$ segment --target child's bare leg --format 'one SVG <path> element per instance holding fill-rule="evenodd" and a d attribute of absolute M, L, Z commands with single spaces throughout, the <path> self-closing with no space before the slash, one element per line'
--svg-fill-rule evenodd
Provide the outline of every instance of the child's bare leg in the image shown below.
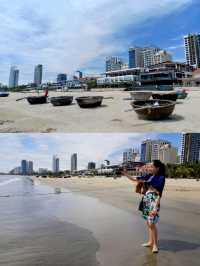
<path fill-rule="evenodd" d="M 153 240 L 152 231 L 148 222 L 147 221 L 147 225 L 149 236 L 149 238 L 148 242 L 143 244 L 144 247 L 152 247 L 153 245 Z"/>

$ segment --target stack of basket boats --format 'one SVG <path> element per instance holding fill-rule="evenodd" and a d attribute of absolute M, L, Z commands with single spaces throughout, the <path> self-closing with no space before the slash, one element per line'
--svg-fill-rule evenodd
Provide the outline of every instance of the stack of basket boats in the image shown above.
<path fill-rule="evenodd" d="M 173 112 L 174 111 L 177 99 L 183 99 L 187 97 L 187 96 L 186 92 L 181 92 L 177 93 L 176 91 L 170 92 L 161 92 L 141 91 L 133 91 L 135 92 L 131 92 L 131 97 L 132 97 L 134 101 L 130 102 L 134 110 L 137 114 L 139 118 L 149 120 L 160 120 L 168 118 Z"/>

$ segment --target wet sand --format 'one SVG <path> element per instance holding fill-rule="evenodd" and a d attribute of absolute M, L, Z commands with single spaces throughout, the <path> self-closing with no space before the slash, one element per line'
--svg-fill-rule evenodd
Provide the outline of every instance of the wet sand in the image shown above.
<path fill-rule="evenodd" d="M 141 243 L 145 241 L 146 229 L 144 223 L 137 209 L 140 196 L 134 193 L 134 186 L 124 178 L 116 180 L 105 178 L 86 179 L 74 178 L 75 179 L 61 180 L 62 179 L 54 180 L 46 179 L 41 182 L 54 187 L 60 187 L 69 189 L 75 193 L 95 198 L 100 201 L 115 208 L 122 211 L 121 215 L 117 215 L 117 222 L 115 216 L 111 214 L 109 220 L 99 220 L 105 228 L 109 227 L 108 232 L 103 229 L 104 233 L 102 239 L 97 229 L 98 227 L 96 219 L 92 228 L 88 222 L 94 215 L 99 219 L 103 213 L 98 209 L 94 209 L 94 214 L 89 207 L 85 214 L 88 219 L 84 218 L 81 223 L 86 229 L 90 228 L 94 234 L 100 245 L 100 254 L 103 254 L 103 259 L 107 256 L 112 257 L 113 261 L 108 264 L 102 260 L 101 256 L 99 257 L 102 265 L 145 265 L 150 265 L 154 266 L 159 265 L 199 265 L 200 237 L 199 231 L 200 217 L 199 201 L 200 199 L 200 183 L 194 180 L 168 180 L 165 193 L 162 200 L 161 217 L 161 221 L 159 225 L 160 237 L 160 252 L 158 256 L 153 256 L 149 250 L 145 250 L 141 247 Z M 122 259 L 121 263 L 117 264 L 118 253 Z M 109 255 L 104 251 L 109 245 Z M 105 212 L 104 219 L 107 215 Z M 119 247 L 121 242 L 122 248 Z"/>
<path fill-rule="evenodd" d="M 92 179 L 54 180 L 39 180 L 21 177 L 9 177 L 9 182 L 5 181 L 0 177 L 0 208 L 1 212 L 0 221 L 0 265 L 19 266 L 41 266 L 45 265 L 54 266 L 94 266 L 98 265 L 107 266 L 137 266 L 146 265 L 155 266 L 159 265 L 166 266 L 170 264 L 179 266 L 194 265 L 199 265 L 200 238 L 199 231 L 199 210 L 196 205 L 189 201 L 170 201 L 166 198 L 162 205 L 162 221 L 159 226 L 160 232 L 160 251 L 159 255 L 153 255 L 149 249 L 142 248 L 141 244 L 146 238 L 144 222 L 137 211 L 139 197 L 133 193 L 133 186 L 124 179 L 118 180 L 99 178 Z M 61 194 L 56 194 L 55 188 L 61 187 Z M 170 214 L 167 220 L 166 214 Z"/>
<path fill-rule="evenodd" d="M 10 182 L 2 182 L 2 177 L 0 176 L 0 261 L 0 265 L 5 266 L 60 266 L 99 266 L 96 257 L 96 253 L 99 248 L 99 244 L 91 232 L 74 224 L 70 223 L 67 219 L 63 220 L 57 218 L 55 210 L 51 207 L 50 203 L 54 206 L 62 203 L 58 195 L 55 194 L 53 189 L 39 185 L 35 185 L 31 180 L 22 177 L 16 178 L 8 177 Z"/>
<path fill-rule="evenodd" d="M 33 106 L 29 105 L 26 100 L 18 101 L 15 100 L 29 95 L 31 94 L 17 93 L 13 93 L 7 98 L 0 98 L 0 132 L 66 132 L 68 133 L 75 132 L 146 132 L 151 131 L 158 132 L 176 132 L 195 131 L 200 130 L 200 122 L 198 110 L 200 102 L 200 92 L 197 90 L 191 90 L 187 99 L 178 101 L 175 111 L 171 117 L 164 121 L 151 121 L 139 120 L 136 114 L 130 105 L 130 93 L 118 90 L 114 91 L 108 91 L 110 90 L 101 92 L 96 91 L 90 92 L 80 92 L 76 91 L 72 92 L 50 92 L 50 96 L 69 95 L 73 95 L 74 97 L 92 95 L 103 95 L 104 97 L 110 99 L 104 99 L 102 107 L 91 110 L 89 109 L 80 109 L 75 100 L 73 105 L 62 107 L 53 107 L 50 103 L 48 104 Z"/>

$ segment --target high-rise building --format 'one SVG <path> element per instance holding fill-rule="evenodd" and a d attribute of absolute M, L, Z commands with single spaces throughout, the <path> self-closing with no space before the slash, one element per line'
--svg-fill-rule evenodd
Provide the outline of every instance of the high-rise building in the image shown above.
<path fill-rule="evenodd" d="M 142 67 L 140 68 L 144 67 L 144 56 L 143 51 L 144 53 L 144 49 L 139 47 L 135 47 L 133 48 L 129 48 L 129 68 L 133 68 Z"/>
<path fill-rule="evenodd" d="M 34 75 L 34 83 L 38 86 L 40 86 L 42 83 L 43 69 L 43 67 L 40 63 L 39 65 L 35 66 Z"/>
<path fill-rule="evenodd" d="M 61 73 L 59 75 L 58 73 L 57 79 L 57 83 L 61 84 L 62 85 L 66 85 L 67 79 L 67 74 Z"/>
<path fill-rule="evenodd" d="M 149 67 L 158 63 L 162 63 L 167 61 L 171 61 L 171 55 L 167 53 L 167 52 L 156 47 L 135 47 L 133 48 L 129 48 L 129 67 L 132 68 L 138 68 L 136 67 L 142 68 L 146 67 L 145 68 Z"/>
<path fill-rule="evenodd" d="M 71 172 L 76 172 L 77 170 L 77 154 L 72 154 L 71 159 Z"/>
<path fill-rule="evenodd" d="M 59 162 L 59 158 L 55 155 L 53 156 L 53 160 L 52 169 L 53 173 L 58 173 L 60 171 Z"/>
<path fill-rule="evenodd" d="M 181 159 L 181 163 L 192 163 L 199 162 L 200 160 L 200 133 L 184 133 L 182 137 L 182 144 Z"/>
<path fill-rule="evenodd" d="M 23 175 L 27 175 L 28 173 L 28 164 L 26 160 L 22 160 L 21 163 L 21 174 Z"/>
<path fill-rule="evenodd" d="M 112 71 L 119 70 L 121 69 L 123 64 L 122 60 L 118 57 L 115 57 L 114 56 L 106 58 L 106 72 Z"/>
<path fill-rule="evenodd" d="M 127 149 L 127 150 L 123 152 L 123 163 L 134 162 L 135 162 L 136 158 L 138 154 L 138 152 L 134 149 Z"/>
<path fill-rule="evenodd" d="M 89 162 L 88 165 L 88 170 L 95 170 L 96 168 L 96 163 L 94 162 Z"/>
<path fill-rule="evenodd" d="M 149 163 L 153 161 L 154 160 L 159 160 L 159 153 L 160 147 L 167 144 L 171 144 L 170 142 L 163 140 L 152 140 L 148 139 L 148 140 L 143 141 L 141 145 L 141 162 Z"/>
<path fill-rule="evenodd" d="M 169 144 L 165 144 L 167 145 L 163 145 L 160 147 L 159 154 L 159 160 L 163 162 L 165 164 L 177 164 L 178 162 L 178 149 Z"/>
<path fill-rule="evenodd" d="M 18 86 L 19 80 L 19 70 L 16 66 L 12 66 L 10 70 L 9 83 L 9 88 L 14 88 Z"/>
<path fill-rule="evenodd" d="M 148 47 L 150 48 L 144 48 L 143 54 L 144 60 L 144 67 L 149 67 L 155 64 L 154 58 L 156 54 L 160 51 L 160 48 L 152 47 Z"/>
<path fill-rule="evenodd" d="M 141 147 L 141 162 L 151 162 L 152 145 L 152 140 L 146 140 L 142 142 Z"/>
<path fill-rule="evenodd" d="M 153 60 L 154 65 L 159 64 L 161 64 L 167 62 L 172 61 L 172 55 L 166 51 L 165 50 L 161 50 L 156 53 L 155 54 Z"/>
<path fill-rule="evenodd" d="M 28 162 L 27 163 L 27 172 L 29 175 L 33 174 L 34 170 L 33 169 L 33 163 L 34 162 L 30 161 Z"/>
<path fill-rule="evenodd" d="M 191 65 L 195 67 L 200 67 L 200 34 L 189 34 L 186 36 L 184 36 L 185 54 L 187 64 Z"/>

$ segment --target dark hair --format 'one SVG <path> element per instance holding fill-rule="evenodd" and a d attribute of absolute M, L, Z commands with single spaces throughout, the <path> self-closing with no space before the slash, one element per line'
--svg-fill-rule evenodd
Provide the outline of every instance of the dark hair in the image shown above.
<path fill-rule="evenodd" d="M 153 164 L 156 168 L 159 168 L 158 173 L 158 175 L 163 176 L 165 177 L 166 173 L 166 169 L 165 164 L 164 164 L 159 160 L 155 160 L 154 159 Z"/>

